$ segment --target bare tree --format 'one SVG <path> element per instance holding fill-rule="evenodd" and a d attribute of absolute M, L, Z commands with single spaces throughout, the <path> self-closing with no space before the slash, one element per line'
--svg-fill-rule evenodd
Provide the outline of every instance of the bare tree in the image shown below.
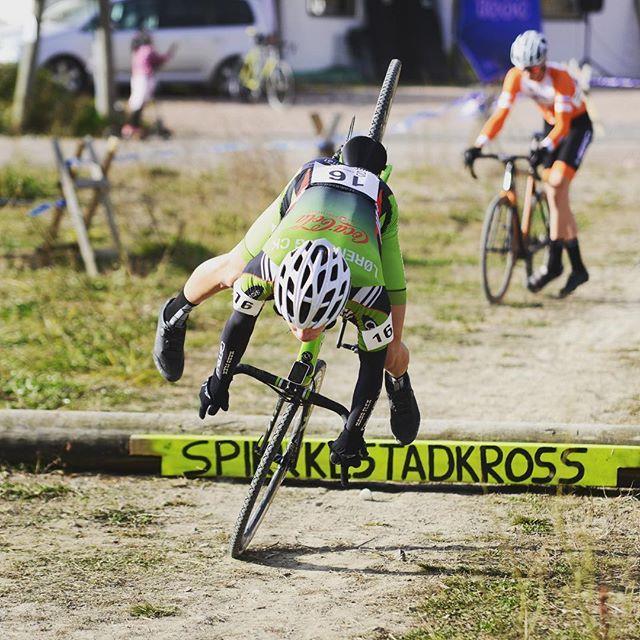
<path fill-rule="evenodd" d="M 95 36 L 94 48 L 95 70 L 94 74 L 95 92 L 95 106 L 98 113 L 112 121 L 114 116 L 114 105 L 115 95 L 110 14 L 110 0 L 99 0 L 99 24 Z"/>
<path fill-rule="evenodd" d="M 14 131 L 19 132 L 23 129 L 27 107 L 33 88 L 39 45 L 41 20 L 46 0 L 33 0 L 34 13 L 25 28 L 23 45 L 14 93 L 12 113 L 12 127 Z"/>

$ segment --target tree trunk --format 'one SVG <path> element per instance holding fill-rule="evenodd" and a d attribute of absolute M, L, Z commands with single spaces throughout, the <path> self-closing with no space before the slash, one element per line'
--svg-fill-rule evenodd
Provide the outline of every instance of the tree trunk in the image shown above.
<path fill-rule="evenodd" d="M 110 13 L 110 0 L 99 0 L 99 24 L 95 33 L 94 48 L 95 69 L 94 73 L 95 95 L 95 106 L 98 113 L 112 122 L 114 118 L 114 104 L 115 98 L 114 77 L 112 47 Z"/>
<path fill-rule="evenodd" d="M 39 44 L 41 19 L 44 7 L 45 0 L 33 0 L 33 16 L 29 24 L 25 26 L 23 45 L 15 87 L 12 114 L 12 128 L 17 133 L 21 132 L 25 122 L 27 105 L 31 96 L 36 69 Z"/>

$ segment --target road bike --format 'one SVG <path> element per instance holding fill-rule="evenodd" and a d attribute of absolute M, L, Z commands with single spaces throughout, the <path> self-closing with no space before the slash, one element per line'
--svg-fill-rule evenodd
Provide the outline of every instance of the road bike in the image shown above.
<path fill-rule="evenodd" d="M 350 411 L 341 404 L 319 393 L 326 371 L 326 363 L 318 358 L 324 338 L 324 332 L 314 341 L 303 343 L 287 377 L 282 378 L 264 370 L 242 363 L 237 366 L 234 375 L 243 374 L 248 375 L 270 387 L 279 396 L 272 416 L 265 432 L 254 446 L 254 459 L 258 461 L 248 492 L 238 516 L 230 542 L 231 557 L 239 558 L 247 549 L 285 477 L 289 471 L 295 469 L 301 449 L 302 441 L 314 407 L 318 406 L 334 412 L 342 419 L 344 428 Z M 378 141 L 382 139 L 401 70 L 400 60 L 392 60 L 380 92 L 372 120 L 369 135 Z M 339 336 L 337 347 L 357 352 L 357 345 L 342 343 L 347 320 L 343 318 L 342 329 Z M 340 472 L 342 485 L 347 487 L 349 476 L 347 467 L 341 465 Z"/>
<path fill-rule="evenodd" d="M 295 97 L 295 86 L 293 72 L 289 64 L 281 58 L 281 43 L 276 36 L 260 34 L 250 28 L 249 33 L 253 36 L 254 45 L 239 62 L 232 77 L 228 79 L 228 90 L 231 97 L 257 101 L 265 97 L 271 107 L 278 109 L 293 104 Z"/>
<path fill-rule="evenodd" d="M 476 159 L 496 159 L 504 165 L 504 174 L 501 191 L 493 198 L 485 213 L 481 239 L 481 273 L 484 292 L 488 301 L 494 305 L 501 302 L 509 286 L 516 261 L 520 259 L 524 260 L 527 279 L 543 261 L 549 242 L 549 208 L 546 195 L 539 187 L 540 177 L 535 166 L 529 162 L 529 155 L 481 154 Z M 527 161 L 527 175 L 523 205 L 520 212 L 516 188 L 517 166 L 518 161 Z M 476 179 L 473 163 L 468 167 L 472 176 Z"/>

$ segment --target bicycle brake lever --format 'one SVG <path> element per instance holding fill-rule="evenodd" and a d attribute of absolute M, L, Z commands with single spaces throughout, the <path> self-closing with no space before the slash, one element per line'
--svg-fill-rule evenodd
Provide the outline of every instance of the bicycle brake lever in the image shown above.
<path fill-rule="evenodd" d="M 468 167 L 469 169 L 469 171 L 472 177 L 477 180 L 477 176 L 474 169 L 474 165 L 473 163 Z"/>

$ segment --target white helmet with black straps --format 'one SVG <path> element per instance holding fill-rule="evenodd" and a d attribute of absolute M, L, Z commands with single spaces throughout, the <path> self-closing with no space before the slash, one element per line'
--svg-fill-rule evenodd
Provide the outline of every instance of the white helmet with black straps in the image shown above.
<path fill-rule="evenodd" d="M 545 36 L 540 32 L 533 30 L 528 30 L 517 36 L 511 46 L 510 55 L 511 61 L 517 68 L 522 69 L 543 64 L 546 60 L 547 54 L 547 41 Z"/>
<path fill-rule="evenodd" d="M 336 320 L 345 307 L 350 291 L 350 270 L 341 252 L 325 238 L 307 241 L 284 257 L 275 280 L 274 293 L 276 309 L 289 324 L 301 329 L 322 327 Z"/>

